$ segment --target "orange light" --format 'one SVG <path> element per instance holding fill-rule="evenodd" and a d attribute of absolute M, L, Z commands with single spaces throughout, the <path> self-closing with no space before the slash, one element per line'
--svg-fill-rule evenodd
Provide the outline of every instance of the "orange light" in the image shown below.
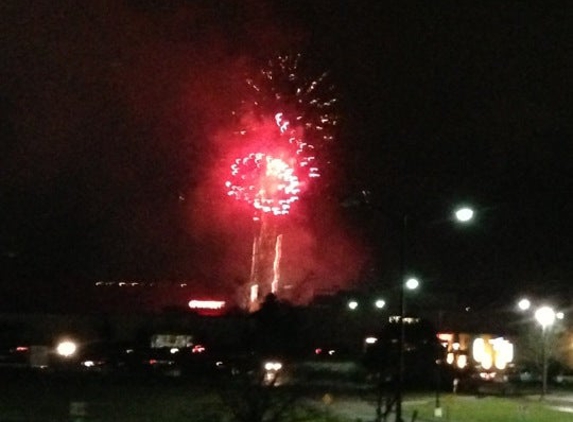
<path fill-rule="evenodd" d="M 458 368 L 462 369 L 466 367 L 468 363 L 466 355 L 459 355 L 457 358 L 456 365 L 457 363 Z"/>

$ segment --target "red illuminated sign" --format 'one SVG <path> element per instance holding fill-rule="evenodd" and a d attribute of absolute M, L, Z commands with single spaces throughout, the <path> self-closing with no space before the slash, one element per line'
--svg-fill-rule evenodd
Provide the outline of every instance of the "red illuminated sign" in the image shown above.
<path fill-rule="evenodd" d="M 219 310 L 223 309 L 225 305 L 225 301 L 209 300 L 190 300 L 188 304 L 189 308 L 193 309 L 202 310 Z"/>

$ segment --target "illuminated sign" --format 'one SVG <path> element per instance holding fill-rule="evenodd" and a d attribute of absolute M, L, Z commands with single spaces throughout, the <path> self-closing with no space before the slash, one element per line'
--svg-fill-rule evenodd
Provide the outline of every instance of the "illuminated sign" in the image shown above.
<path fill-rule="evenodd" d="M 193 309 L 210 310 L 218 310 L 222 309 L 225 305 L 225 301 L 209 300 L 190 300 L 188 304 L 189 308 Z"/>

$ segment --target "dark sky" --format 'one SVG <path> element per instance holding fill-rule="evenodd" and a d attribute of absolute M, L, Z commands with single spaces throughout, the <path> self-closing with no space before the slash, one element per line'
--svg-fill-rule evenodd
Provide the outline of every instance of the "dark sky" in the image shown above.
<path fill-rule="evenodd" d="M 486 6 L 480 2 L 290 1 L 71 1 L 9 1 L 2 2 L 0 89 L 0 281 L 12 292 L 38 285 L 53 286 L 102 280 L 187 280 L 201 290 L 228 290 L 248 278 L 251 235 L 248 216 L 241 213 L 217 187 L 224 164 L 224 136 L 232 109 L 243 100 L 245 76 L 265 60 L 285 52 L 301 52 L 317 71 L 327 70 L 340 98 L 340 132 L 328 153 L 331 163 L 314 194 L 300 202 L 285 231 L 284 275 L 302 289 L 356 285 L 389 286 L 399 270 L 400 214 L 409 213 L 408 264 L 433 290 L 466 290 L 469 296 L 487 302 L 502 287 L 509 297 L 521 291 L 568 292 L 573 270 L 572 211 L 572 88 L 571 9 L 514 2 Z M 472 226 L 461 229 L 447 219 L 452 207 L 462 201 L 475 205 L 478 217 Z"/>

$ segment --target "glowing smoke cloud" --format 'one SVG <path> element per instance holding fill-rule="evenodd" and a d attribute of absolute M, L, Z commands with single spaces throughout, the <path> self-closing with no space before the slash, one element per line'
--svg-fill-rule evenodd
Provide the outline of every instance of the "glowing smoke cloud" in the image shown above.
<path fill-rule="evenodd" d="M 252 88 L 253 98 L 243 104 L 250 114 L 254 114 L 256 123 L 246 127 L 240 127 L 237 133 L 252 152 L 235 159 L 232 165 L 230 178 L 226 182 L 229 196 L 252 205 L 254 209 L 254 219 L 260 225 L 254 240 L 250 282 L 251 286 L 250 301 L 254 303 L 270 293 L 277 293 L 279 286 L 279 277 L 282 237 L 279 233 L 275 217 L 289 214 L 292 204 L 300 199 L 300 195 L 308 186 L 311 180 L 320 176 L 315 152 L 325 147 L 333 138 L 333 129 L 337 122 L 332 109 L 336 101 L 332 94 L 333 89 L 325 84 L 326 72 L 316 79 L 304 79 L 299 71 L 300 56 L 280 56 L 274 61 L 270 61 L 255 78 L 249 78 L 246 82 Z"/>

